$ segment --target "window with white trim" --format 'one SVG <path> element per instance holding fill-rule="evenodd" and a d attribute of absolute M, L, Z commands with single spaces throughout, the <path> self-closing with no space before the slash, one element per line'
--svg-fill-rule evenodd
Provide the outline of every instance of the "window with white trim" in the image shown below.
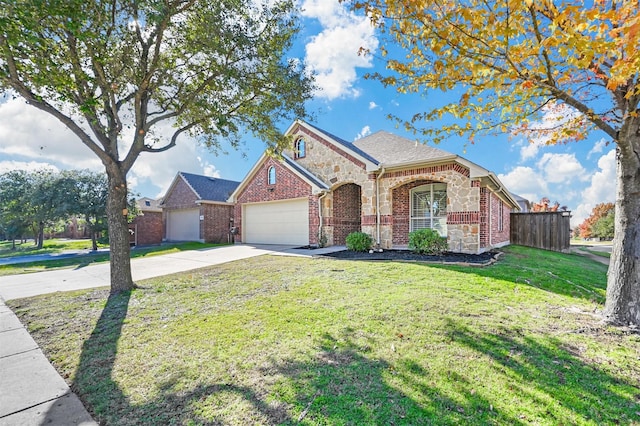
<path fill-rule="evenodd" d="M 304 139 L 299 139 L 295 142 L 294 147 L 294 157 L 295 159 L 304 158 L 306 155 L 306 144 Z"/>
<path fill-rule="evenodd" d="M 503 231 L 504 229 L 504 203 L 500 200 L 497 201 L 499 202 L 498 209 L 498 231 Z"/>
<path fill-rule="evenodd" d="M 270 166 L 268 170 L 268 184 L 271 185 L 275 184 L 276 182 L 276 170 L 274 166 Z"/>
<path fill-rule="evenodd" d="M 427 228 L 433 229 L 439 233 L 442 237 L 447 237 L 447 197 L 446 184 L 438 184 L 426 184 L 412 189 L 410 193 L 410 231 Z"/>

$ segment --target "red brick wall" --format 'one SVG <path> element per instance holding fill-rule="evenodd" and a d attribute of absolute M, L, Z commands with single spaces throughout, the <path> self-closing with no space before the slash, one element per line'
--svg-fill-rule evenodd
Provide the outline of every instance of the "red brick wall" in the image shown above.
<path fill-rule="evenodd" d="M 136 239 L 137 245 L 143 246 L 144 245 L 156 245 L 161 243 L 164 235 L 163 212 L 143 212 L 143 214 L 138 216 L 132 221 L 132 225 L 135 225 L 136 233 Z"/>
<path fill-rule="evenodd" d="M 175 208 L 192 208 L 196 207 L 195 202 L 198 198 L 191 188 L 186 183 L 182 178 L 178 178 L 176 184 L 171 191 L 165 198 L 163 203 L 165 207 L 170 209 Z"/>
<path fill-rule="evenodd" d="M 240 243 L 242 232 L 242 204 L 254 202 L 274 201 L 281 200 L 308 197 L 309 201 L 310 244 L 317 244 L 318 220 L 318 214 L 317 197 L 311 194 L 312 189 L 310 185 L 273 158 L 268 158 L 259 168 L 252 179 L 248 182 L 237 198 L 237 202 L 235 206 L 234 223 L 239 230 L 234 240 Z M 276 170 L 276 183 L 269 186 L 267 176 L 269 167 L 274 166 Z"/>
<path fill-rule="evenodd" d="M 214 204 L 205 204 L 207 203 L 201 205 L 201 214 L 204 215 L 204 220 L 200 222 L 200 234 L 206 243 L 225 243 L 229 242 L 229 234 L 230 226 L 233 224 L 230 219 L 233 218 L 234 212 L 234 206 L 230 205 Z"/>
<path fill-rule="evenodd" d="M 344 245 L 348 234 L 361 230 L 361 187 L 353 183 L 343 185 L 335 189 L 333 193 L 333 245 Z"/>
<path fill-rule="evenodd" d="M 489 238 L 489 200 L 489 189 L 483 186 L 480 190 L 480 248 L 485 248 L 490 245 Z"/>
<path fill-rule="evenodd" d="M 410 190 L 421 185 L 432 183 L 431 181 L 423 180 L 420 180 L 408 183 L 392 190 L 392 208 L 393 216 L 392 239 L 392 243 L 395 245 L 408 245 L 408 235 L 410 231 Z"/>
<path fill-rule="evenodd" d="M 510 241 L 510 207 L 505 204 L 502 200 L 493 193 L 490 194 L 491 200 L 491 209 L 490 213 L 491 217 L 491 239 L 490 244 L 495 245 L 504 243 Z M 500 230 L 500 216 L 502 216 L 502 227 Z"/>

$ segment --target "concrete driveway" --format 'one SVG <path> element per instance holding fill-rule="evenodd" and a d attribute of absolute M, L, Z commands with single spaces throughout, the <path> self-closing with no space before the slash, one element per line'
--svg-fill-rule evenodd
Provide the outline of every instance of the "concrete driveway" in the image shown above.
<path fill-rule="evenodd" d="M 290 245 L 258 245 L 241 244 L 180 252 L 164 255 L 136 258 L 131 261 L 132 273 L 134 281 L 166 275 L 268 254 L 295 256 L 310 256 L 343 249 L 345 247 L 332 247 L 312 250 L 300 249 Z M 61 291 L 67 291 L 105 286 L 110 285 L 110 271 L 108 263 L 70 269 L 64 269 L 26 274 L 0 277 L 0 299 L 9 300 Z"/>

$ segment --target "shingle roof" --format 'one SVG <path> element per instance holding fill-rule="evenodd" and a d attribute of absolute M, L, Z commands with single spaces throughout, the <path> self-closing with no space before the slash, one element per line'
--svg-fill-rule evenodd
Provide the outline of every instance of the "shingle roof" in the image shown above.
<path fill-rule="evenodd" d="M 180 174 L 194 190 L 200 199 L 206 201 L 225 202 L 240 183 L 239 182 L 187 173 L 180 172 Z"/>
<path fill-rule="evenodd" d="M 454 154 L 402 137 L 393 134 L 385 131 L 380 131 L 373 134 L 357 140 L 352 144 L 377 160 L 377 163 L 385 164 L 385 166 L 396 165 L 421 161 L 432 161 L 452 156 Z"/>
<path fill-rule="evenodd" d="M 353 143 L 351 143 L 328 132 L 313 125 L 305 122 L 309 126 L 331 138 L 336 142 L 342 145 L 348 149 L 358 154 L 376 165 L 380 164 L 376 159 Z"/>

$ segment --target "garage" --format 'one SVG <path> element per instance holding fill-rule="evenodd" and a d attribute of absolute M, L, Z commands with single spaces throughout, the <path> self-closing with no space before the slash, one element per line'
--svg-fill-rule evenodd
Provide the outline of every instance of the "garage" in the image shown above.
<path fill-rule="evenodd" d="M 309 245 L 309 204 L 307 198 L 273 202 L 243 204 L 243 241 L 256 244 L 276 244 Z"/>
<path fill-rule="evenodd" d="M 172 210 L 167 212 L 166 237 L 169 241 L 200 241 L 200 208 L 196 209 Z"/>

